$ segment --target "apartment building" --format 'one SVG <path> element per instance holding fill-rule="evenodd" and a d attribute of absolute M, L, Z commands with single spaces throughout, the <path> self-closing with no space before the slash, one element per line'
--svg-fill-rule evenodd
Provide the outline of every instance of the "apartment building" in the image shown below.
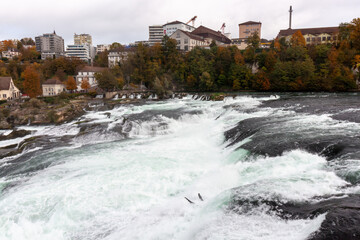
<path fill-rule="evenodd" d="M 262 23 L 260 22 L 250 21 L 246 21 L 248 22 L 240 23 L 239 26 L 239 38 L 242 39 L 247 38 L 252 35 L 253 35 L 256 31 L 261 39 L 261 27 Z"/>
<path fill-rule="evenodd" d="M 35 37 L 36 49 L 39 52 L 41 52 L 41 57 L 42 59 L 51 58 L 62 56 L 64 55 L 64 39 L 60 36 L 57 35 L 55 31 L 52 33 L 48 33 L 41 36 L 39 36 Z"/>
<path fill-rule="evenodd" d="M 152 46 L 156 44 L 154 43 L 161 43 L 164 36 L 164 32 L 163 27 L 162 25 L 152 25 L 154 26 L 149 26 L 149 45 Z"/>
<path fill-rule="evenodd" d="M 69 45 L 67 46 L 65 56 L 68 57 L 75 57 L 80 59 L 84 61 L 89 64 L 90 64 L 92 60 L 91 53 L 91 46 L 87 44 L 81 44 L 79 45 L 75 44 L 73 45 Z"/>
<path fill-rule="evenodd" d="M 76 34 L 75 32 L 74 37 L 74 45 L 86 45 L 84 44 L 92 45 L 92 36 L 89 34 Z"/>

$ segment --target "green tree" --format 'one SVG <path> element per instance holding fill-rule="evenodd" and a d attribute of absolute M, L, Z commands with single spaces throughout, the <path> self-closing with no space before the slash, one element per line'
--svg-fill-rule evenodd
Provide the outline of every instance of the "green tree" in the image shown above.
<path fill-rule="evenodd" d="M 100 88 L 106 91 L 112 91 L 118 88 L 118 82 L 115 76 L 109 69 L 106 69 L 101 72 L 97 73 L 95 73 L 95 77 Z"/>

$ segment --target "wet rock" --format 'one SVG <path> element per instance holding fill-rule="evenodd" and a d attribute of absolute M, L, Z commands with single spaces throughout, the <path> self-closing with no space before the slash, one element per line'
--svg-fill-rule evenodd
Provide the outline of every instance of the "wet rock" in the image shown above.
<path fill-rule="evenodd" d="M 280 217 L 287 220 L 296 219 L 312 219 L 322 214 L 326 214 L 325 219 L 322 223 L 320 229 L 307 238 L 310 240 L 338 240 L 347 239 L 351 240 L 360 239 L 360 195 L 345 196 L 332 196 L 331 198 L 323 199 L 315 199 L 311 202 L 289 203 L 284 203 L 274 200 L 262 200 L 240 199 L 234 197 L 234 199 L 229 206 L 230 211 L 236 212 L 239 214 L 248 214 L 253 209 L 262 206 L 262 210 L 267 209 L 268 213 L 274 213 Z"/>
<path fill-rule="evenodd" d="M 0 136 L 0 141 L 8 140 L 17 138 L 26 136 L 27 135 L 31 134 L 31 131 L 23 130 L 14 130 L 9 134 L 4 136 Z"/>

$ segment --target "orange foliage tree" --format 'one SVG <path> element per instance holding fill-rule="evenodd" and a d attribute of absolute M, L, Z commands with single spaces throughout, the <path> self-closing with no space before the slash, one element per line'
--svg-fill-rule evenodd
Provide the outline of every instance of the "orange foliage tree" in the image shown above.
<path fill-rule="evenodd" d="M 42 94 L 42 90 L 40 84 L 40 76 L 38 72 L 36 71 L 35 67 L 30 65 L 31 66 L 27 66 L 23 73 L 24 80 L 23 84 L 25 93 L 29 95 L 30 98 L 34 98 Z"/>
<path fill-rule="evenodd" d="M 299 30 L 295 32 L 292 36 L 290 42 L 292 47 L 293 46 L 301 46 L 305 47 L 306 44 L 305 39 L 302 34 L 300 30 Z"/>
<path fill-rule="evenodd" d="M 84 78 L 81 83 L 81 88 L 87 91 L 90 87 L 91 87 L 87 78 Z"/>
<path fill-rule="evenodd" d="M 77 89 L 76 81 L 75 80 L 72 76 L 68 76 L 68 78 L 66 82 L 66 89 L 72 91 Z"/>

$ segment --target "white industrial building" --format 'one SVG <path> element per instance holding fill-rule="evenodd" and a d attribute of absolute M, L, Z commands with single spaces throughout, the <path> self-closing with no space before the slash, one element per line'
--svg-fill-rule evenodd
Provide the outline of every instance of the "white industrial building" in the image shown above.
<path fill-rule="evenodd" d="M 67 46 L 65 56 L 68 57 L 75 57 L 80 59 L 90 64 L 92 60 L 91 53 L 91 46 L 87 44 L 79 45 L 75 45 L 69 45 Z"/>

